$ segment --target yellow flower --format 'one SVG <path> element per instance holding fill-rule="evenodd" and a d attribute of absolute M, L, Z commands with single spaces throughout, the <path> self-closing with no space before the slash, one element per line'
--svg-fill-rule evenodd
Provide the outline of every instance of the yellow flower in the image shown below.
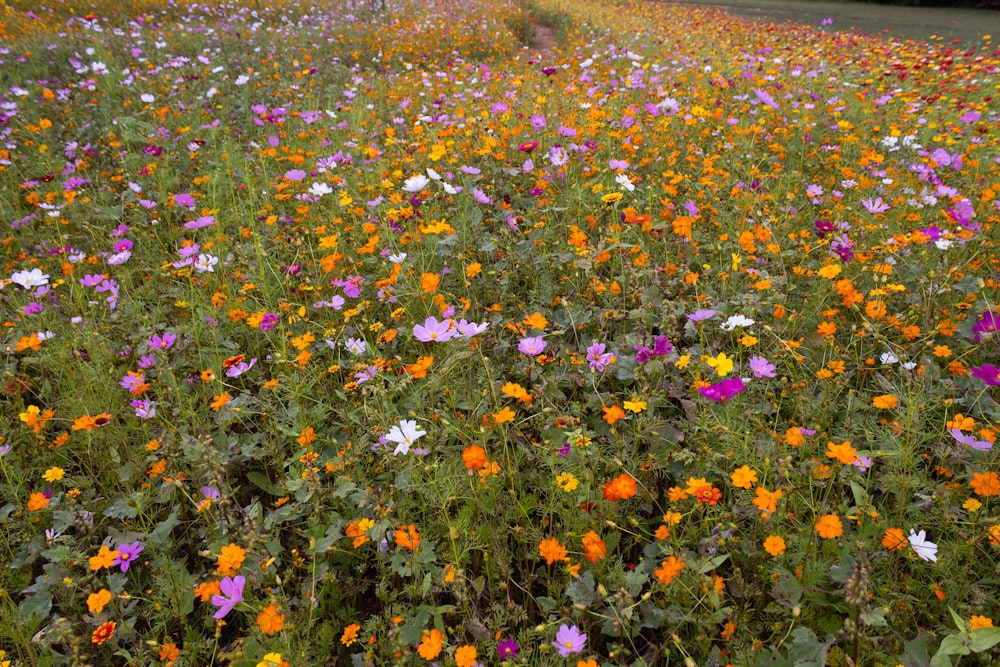
<path fill-rule="evenodd" d="M 678 359 L 674 364 L 678 369 L 682 369 L 689 365 L 691 356 L 686 354 L 685 355 L 681 355 Z"/>
<path fill-rule="evenodd" d="M 647 402 L 637 399 L 634 400 L 628 400 L 624 401 L 623 406 L 625 409 L 635 413 L 643 412 L 648 406 Z"/>
<path fill-rule="evenodd" d="M 732 371 L 734 365 L 733 360 L 726 355 L 725 352 L 721 352 L 716 358 L 709 357 L 705 358 L 705 363 L 716 370 L 717 375 L 721 377 L 725 376 Z"/>
<path fill-rule="evenodd" d="M 287 664 L 282 658 L 280 653 L 271 652 L 273 653 L 268 653 L 263 656 L 262 661 L 257 664 L 256 667 L 282 667 Z"/>
<path fill-rule="evenodd" d="M 44 480 L 51 483 L 60 480 L 64 477 L 65 471 L 61 468 L 57 467 L 54 467 L 47 469 L 43 476 Z"/>
<path fill-rule="evenodd" d="M 579 485 L 578 481 L 572 473 L 564 472 L 556 476 L 556 484 L 563 490 L 568 493 L 574 491 Z"/>

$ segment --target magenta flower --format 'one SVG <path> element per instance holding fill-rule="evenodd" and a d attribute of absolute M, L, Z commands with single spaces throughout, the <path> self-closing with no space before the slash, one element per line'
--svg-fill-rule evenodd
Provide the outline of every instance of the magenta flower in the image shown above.
<path fill-rule="evenodd" d="M 520 340 L 518 346 L 518 350 L 522 353 L 529 356 L 535 356 L 540 354 L 546 348 L 547 344 L 545 340 L 541 336 L 537 337 L 527 337 Z"/>
<path fill-rule="evenodd" d="M 279 319 L 277 314 L 273 313 L 266 313 L 263 317 L 259 326 L 260 331 L 267 331 L 273 329 L 277 326 Z"/>
<path fill-rule="evenodd" d="M 652 349 L 644 346 L 633 346 L 633 349 L 637 352 L 636 359 L 637 364 L 642 364 L 654 357 L 659 356 L 668 356 L 674 349 L 666 335 L 660 334 L 655 340 Z"/>
<path fill-rule="evenodd" d="M 570 655 L 582 652 L 587 640 L 587 634 L 581 633 L 577 625 L 569 626 L 562 624 L 557 632 L 555 640 L 552 644 L 563 658 L 569 657 Z"/>
<path fill-rule="evenodd" d="M 1000 386 L 1000 368 L 990 364 L 985 364 L 981 366 L 972 368 L 971 371 L 972 376 L 981 380 L 986 384 L 992 386 Z"/>
<path fill-rule="evenodd" d="M 512 638 L 502 640 L 498 644 L 497 649 L 502 660 L 516 658 L 520 647 L 518 643 Z"/>
<path fill-rule="evenodd" d="M 448 319 L 439 322 L 433 317 L 427 317 L 423 325 L 418 324 L 413 326 L 413 335 L 418 341 L 425 342 L 444 342 L 452 338 L 454 334 L 451 330 L 451 323 Z"/>
<path fill-rule="evenodd" d="M 1000 315 L 993 311 L 988 311 L 981 315 L 972 329 L 976 342 L 981 342 L 981 334 L 991 335 L 1000 329 Z"/>
<path fill-rule="evenodd" d="M 720 382 L 707 387 L 699 387 L 698 391 L 706 398 L 715 402 L 725 402 L 744 390 L 745 386 L 741 378 L 736 377 L 726 379 Z"/>
<path fill-rule="evenodd" d="M 147 344 L 150 348 L 157 349 L 169 349 L 175 342 L 177 338 L 176 334 L 170 332 L 166 332 L 161 336 L 158 334 L 154 334 Z"/>
<path fill-rule="evenodd" d="M 122 572 L 127 572 L 130 565 L 145 548 L 137 541 L 131 544 L 120 544 L 117 549 L 118 555 L 114 560 L 112 565 L 119 565 Z"/>
<path fill-rule="evenodd" d="M 243 601 L 243 594 L 246 578 L 241 575 L 234 577 L 224 577 L 220 583 L 220 589 L 223 595 L 212 595 L 211 602 L 219 608 L 212 618 L 218 619 L 222 619 L 238 604 Z"/>

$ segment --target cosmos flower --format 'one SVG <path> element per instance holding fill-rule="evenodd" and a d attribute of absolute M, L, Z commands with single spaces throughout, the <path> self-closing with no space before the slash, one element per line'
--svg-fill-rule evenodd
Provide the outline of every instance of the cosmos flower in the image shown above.
<path fill-rule="evenodd" d="M 415 420 L 401 420 L 399 423 L 393 426 L 385 437 L 386 441 L 398 443 L 394 450 L 394 454 L 407 454 L 415 441 L 427 434 L 426 432 L 419 429 Z"/>
<path fill-rule="evenodd" d="M 576 625 L 570 626 L 563 624 L 560 627 L 552 644 L 556 649 L 561 657 L 566 658 L 573 654 L 582 652 L 585 646 L 587 639 L 587 635 L 581 632 Z"/>
<path fill-rule="evenodd" d="M 244 600 L 243 593 L 246 580 L 244 576 L 240 575 L 235 577 L 224 577 L 219 584 L 221 595 L 213 595 L 211 598 L 211 603 L 219 608 L 213 616 L 217 620 L 225 617 L 238 604 Z"/>

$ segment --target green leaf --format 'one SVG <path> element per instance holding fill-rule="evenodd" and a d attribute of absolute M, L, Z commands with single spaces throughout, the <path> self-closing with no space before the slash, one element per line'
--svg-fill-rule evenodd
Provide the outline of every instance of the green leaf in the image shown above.
<path fill-rule="evenodd" d="M 52 595 L 46 590 L 41 590 L 25 598 L 18 607 L 17 617 L 19 621 L 24 622 L 30 621 L 34 616 L 43 621 L 48 615 L 52 606 Z"/>
<path fill-rule="evenodd" d="M 591 572 L 588 571 L 583 575 L 569 584 L 566 589 L 566 593 L 576 607 L 580 609 L 585 609 L 597 599 L 595 588 L 595 581 Z"/>
<path fill-rule="evenodd" d="M 1000 644 L 1000 627 L 984 627 L 971 631 L 971 640 L 970 647 L 973 652 L 980 652 L 988 650 L 998 644 Z"/>
<path fill-rule="evenodd" d="M 728 554 L 723 554 L 703 562 L 699 567 L 697 571 L 698 574 L 705 574 L 712 571 L 727 560 L 729 558 Z"/>
<path fill-rule="evenodd" d="M 167 542 L 174 527 L 180 523 L 176 509 L 171 512 L 167 518 L 157 524 L 149 534 L 149 541 L 154 544 L 163 544 Z"/>
<path fill-rule="evenodd" d="M 885 611 L 881 609 L 875 609 L 869 612 L 863 612 L 858 616 L 863 624 L 869 627 L 887 627 L 888 625 L 885 615 Z"/>
<path fill-rule="evenodd" d="M 246 476 L 248 480 L 260 489 L 273 496 L 283 496 L 282 490 L 278 486 L 274 485 L 266 475 L 258 471 L 248 472 Z"/>

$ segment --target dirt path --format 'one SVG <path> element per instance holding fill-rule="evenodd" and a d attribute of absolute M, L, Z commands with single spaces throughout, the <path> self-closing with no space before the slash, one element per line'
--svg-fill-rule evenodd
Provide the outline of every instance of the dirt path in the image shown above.
<path fill-rule="evenodd" d="M 541 21 L 533 21 L 530 26 L 528 36 L 527 48 L 529 49 L 529 59 L 536 60 L 540 58 L 547 52 L 557 45 L 557 41 L 555 29 L 551 24 Z"/>

